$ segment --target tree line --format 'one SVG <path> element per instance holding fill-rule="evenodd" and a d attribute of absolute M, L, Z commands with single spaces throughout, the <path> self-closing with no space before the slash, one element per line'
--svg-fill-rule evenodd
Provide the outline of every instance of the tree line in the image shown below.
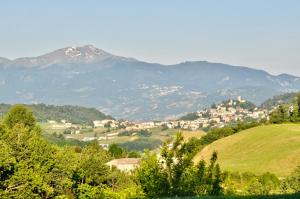
<path fill-rule="evenodd" d="M 54 120 L 58 122 L 62 121 L 60 120 L 65 120 L 72 123 L 86 125 L 92 125 L 94 120 L 112 119 L 114 118 L 101 112 L 94 108 L 86 108 L 86 107 L 66 105 L 60 106 L 41 104 L 35 104 L 31 105 L 25 105 L 30 108 L 36 117 L 37 122 L 46 122 L 49 120 Z M 0 116 L 4 116 L 9 110 L 12 106 L 13 105 L 5 104 L 0 104 Z"/>
<path fill-rule="evenodd" d="M 270 123 L 278 124 L 288 122 L 299 122 L 300 120 L 300 93 L 298 93 L 296 97 L 293 99 L 291 103 L 281 104 L 274 110 L 271 112 L 270 117 Z"/>

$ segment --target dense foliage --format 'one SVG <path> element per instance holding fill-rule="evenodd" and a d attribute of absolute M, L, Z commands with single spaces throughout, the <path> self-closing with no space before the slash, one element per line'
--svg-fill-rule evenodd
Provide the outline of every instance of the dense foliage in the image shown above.
<path fill-rule="evenodd" d="M 119 145 L 123 148 L 129 151 L 141 151 L 141 152 L 145 150 L 153 150 L 159 148 L 159 147 L 162 143 L 163 142 L 159 139 L 153 138 L 139 138 L 132 141 L 125 142 Z"/>
<path fill-rule="evenodd" d="M 185 142 L 180 132 L 174 141 L 169 140 L 162 145 L 160 156 L 148 152 L 142 158 L 140 166 L 132 173 L 125 173 L 114 168 L 110 168 L 106 163 L 115 157 L 124 157 L 124 151 L 127 157 L 139 157 L 138 153 L 134 152 L 128 153 L 118 145 L 111 145 L 108 151 L 103 150 L 95 141 L 83 147 L 68 146 L 60 147 L 47 142 L 41 135 L 41 129 L 37 124 L 32 112 L 21 105 L 16 105 L 7 113 L 1 122 L 0 127 L 0 198 L 110 198 L 114 199 L 121 198 L 147 198 L 185 196 L 219 195 L 224 194 L 240 194 L 237 190 L 243 190 L 242 194 L 253 195 L 261 195 L 300 192 L 300 168 L 296 169 L 288 178 L 280 180 L 273 175 L 268 173 L 261 176 L 233 174 L 222 172 L 217 162 L 217 153 L 213 153 L 209 162 L 201 161 L 194 165 L 193 158 L 195 153 L 198 149 L 198 143 L 193 140 Z"/>
<path fill-rule="evenodd" d="M 285 104 L 289 103 L 293 101 L 297 98 L 298 93 L 292 92 L 294 93 L 286 93 L 281 95 L 275 96 L 272 98 L 267 100 L 260 105 L 264 108 L 271 109 L 273 108 L 271 107 L 275 107 L 281 104 Z"/>
<path fill-rule="evenodd" d="M 20 105 L 13 107 L 9 113 L 5 116 L 0 128 L 0 198 L 52 198 L 56 197 L 61 198 L 143 198 L 144 194 L 139 185 L 135 183 L 133 178 L 122 173 L 116 170 L 111 170 L 105 163 L 111 159 L 109 153 L 102 149 L 96 142 L 82 148 L 76 147 L 59 147 L 50 144 L 41 137 L 41 130 L 36 124 L 32 112 Z"/>
<path fill-rule="evenodd" d="M 58 121 L 65 120 L 72 123 L 79 124 L 92 124 L 93 120 L 114 119 L 110 116 L 106 115 L 94 108 L 89 108 L 77 106 L 63 105 L 65 106 L 59 106 L 40 104 L 36 104 L 32 105 L 27 105 L 32 111 L 36 117 L 38 122 L 48 122 L 46 121 L 51 120 Z M 5 104 L 0 104 L 0 115 L 5 115 L 11 107 L 11 105 Z"/>
<path fill-rule="evenodd" d="M 285 104 L 280 104 L 270 115 L 270 123 L 281 124 L 279 123 L 290 122 L 299 122 L 300 120 L 300 93 L 298 93 L 297 97 L 294 98 L 292 102 Z"/>
<path fill-rule="evenodd" d="M 154 154 L 148 153 L 142 161 L 140 166 L 136 171 L 136 176 L 145 193 L 152 198 L 166 196 L 185 196 L 208 195 L 220 195 L 223 191 L 221 184 L 223 181 L 222 173 L 219 166 L 216 162 L 217 158 L 217 153 L 213 154 L 208 165 L 203 161 L 196 165 L 193 164 L 194 150 L 196 149 L 194 146 L 184 142 L 181 134 L 177 134 L 175 141 L 173 143 L 165 142 L 161 150 L 161 155 L 159 158 Z"/>

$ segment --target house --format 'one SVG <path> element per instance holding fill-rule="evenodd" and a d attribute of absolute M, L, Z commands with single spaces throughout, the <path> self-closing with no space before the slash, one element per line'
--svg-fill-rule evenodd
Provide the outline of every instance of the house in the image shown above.
<path fill-rule="evenodd" d="M 98 139 L 95 137 L 84 137 L 82 140 L 82 141 L 87 142 L 92 141 Z"/>
<path fill-rule="evenodd" d="M 133 170 L 138 166 L 139 166 L 140 160 L 142 159 L 138 158 L 122 158 L 120 159 L 115 159 L 107 163 L 106 164 L 111 167 L 115 167 L 121 171 L 125 172 L 129 172 Z"/>
<path fill-rule="evenodd" d="M 105 127 L 106 123 L 107 124 L 113 125 L 114 128 L 116 126 L 115 121 L 116 120 L 96 120 L 94 121 L 93 122 L 94 128 L 101 127 Z"/>

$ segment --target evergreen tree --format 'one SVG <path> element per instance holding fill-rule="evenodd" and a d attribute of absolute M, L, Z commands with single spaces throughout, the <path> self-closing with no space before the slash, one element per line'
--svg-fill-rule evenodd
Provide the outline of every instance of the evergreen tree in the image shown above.
<path fill-rule="evenodd" d="M 215 174 L 214 179 L 212 185 L 212 190 L 211 194 L 214 195 L 220 195 L 222 192 L 222 188 L 221 184 L 223 181 L 221 175 L 221 170 L 219 164 L 216 164 L 215 170 Z"/>

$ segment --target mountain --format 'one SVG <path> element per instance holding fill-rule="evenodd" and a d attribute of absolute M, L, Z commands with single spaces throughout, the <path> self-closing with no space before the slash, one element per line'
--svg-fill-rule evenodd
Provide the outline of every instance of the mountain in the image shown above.
<path fill-rule="evenodd" d="M 66 64 L 87 63 L 100 62 L 106 59 L 123 59 L 120 57 L 118 57 L 97 48 L 91 45 L 87 45 L 80 47 L 68 47 L 54 51 L 50 53 L 41 56 L 35 57 L 31 57 L 19 58 L 12 61 L 4 58 L 0 58 L 0 62 L 10 66 L 21 67 L 32 68 L 30 67 L 39 68 L 45 68 L 53 65 L 62 64 Z"/>
<path fill-rule="evenodd" d="M 33 113 L 37 119 L 38 122 L 46 122 L 49 120 L 53 120 L 59 122 L 62 120 L 67 120 L 65 121 L 77 124 L 83 124 L 92 125 L 93 121 L 97 120 L 112 119 L 114 119 L 112 117 L 104 114 L 94 108 L 89 108 L 77 106 L 68 106 L 70 105 L 63 106 L 59 106 L 40 104 L 35 104 L 33 105 L 27 105 L 33 112 Z M 0 104 L 0 116 L 4 115 L 8 112 L 11 107 L 11 105 L 7 104 Z"/>
<path fill-rule="evenodd" d="M 193 112 L 211 104 L 220 102 L 229 98 L 235 98 L 239 96 L 258 104 L 275 95 L 300 90 L 300 78 L 286 74 L 275 76 L 264 71 L 249 68 L 218 63 L 212 63 L 204 61 L 188 62 L 172 65 L 165 65 L 140 61 L 135 59 L 117 56 L 90 45 L 79 47 L 68 47 L 37 57 L 20 58 L 13 60 L 1 59 L 0 64 L 0 101 L 4 103 L 43 103 L 59 105 L 67 104 L 94 107 L 117 118 L 137 120 L 155 120 L 178 117 L 189 112 Z"/>

